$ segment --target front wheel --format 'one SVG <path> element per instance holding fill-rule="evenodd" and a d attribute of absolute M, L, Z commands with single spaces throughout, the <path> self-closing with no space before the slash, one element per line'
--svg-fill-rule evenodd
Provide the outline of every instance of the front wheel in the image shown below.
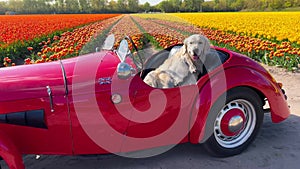
<path fill-rule="evenodd" d="M 228 91 L 226 100 L 225 104 L 219 104 L 223 102 L 219 100 L 213 105 L 210 113 L 215 114 L 213 125 L 213 132 L 209 138 L 204 144 L 205 149 L 210 153 L 215 156 L 221 157 L 225 157 L 235 155 L 240 153 L 246 149 L 249 145 L 255 138 L 263 121 L 263 109 L 262 100 L 256 92 L 251 89 L 247 88 L 238 88 Z"/>

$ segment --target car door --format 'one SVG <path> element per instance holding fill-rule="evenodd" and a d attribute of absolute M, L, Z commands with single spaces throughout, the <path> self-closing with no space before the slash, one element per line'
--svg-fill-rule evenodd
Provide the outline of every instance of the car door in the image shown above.
<path fill-rule="evenodd" d="M 189 124 L 194 122 L 191 118 L 191 112 L 196 105 L 194 105 L 196 97 L 198 93 L 198 87 L 195 85 L 185 86 L 167 89 L 156 89 L 151 87 L 144 83 L 142 79 L 137 75 L 133 80 L 132 84 L 132 89 L 134 93 L 133 109 L 129 125 L 127 129 L 125 142 L 122 148 L 122 152 L 126 152 L 151 148 L 160 146 L 171 145 L 187 141 L 187 137 L 189 130 Z"/>
<path fill-rule="evenodd" d="M 47 153 L 50 154 L 72 154 L 72 144 L 68 106 L 66 98 L 66 92 L 63 77 L 62 68 L 60 62 L 54 62 L 52 63 L 48 63 L 33 65 L 20 66 L 4 69 L 0 71 L 0 123 L 1 131 L 5 132 L 12 140 L 20 150 L 22 153 L 39 154 Z"/>
<path fill-rule="evenodd" d="M 113 52 L 100 52 L 79 57 L 76 61 L 63 61 L 67 73 L 67 77 L 69 84 L 69 95 L 68 99 L 70 103 L 70 108 L 72 124 L 72 133 L 74 141 L 74 154 L 92 154 L 115 153 L 120 152 L 124 139 L 124 135 L 130 121 L 124 116 L 132 114 L 131 113 L 130 105 L 135 93 L 128 91 L 127 87 L 130 83 L 130 79 L 120 79 L 114 75 L 117 66 L 120 61 L 118 57 Z"/>

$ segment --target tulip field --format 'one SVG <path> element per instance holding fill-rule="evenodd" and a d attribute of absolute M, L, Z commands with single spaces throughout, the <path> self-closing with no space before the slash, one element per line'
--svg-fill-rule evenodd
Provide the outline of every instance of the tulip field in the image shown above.
<path fill-rule="evenodd" d="M 246 55 L 260 62 L 270 65 L 282 67 L 292 71 L 299 70 L 300 62 L 300 12 L 267 12 L 263 13 L 256 12 L 252 13 L 183 13 L 161 14 L 129 14 L 125 15 L 109 14 L 69 15 L 54 15 L 0 16 L 0 67 L 7 66 L 13 66 L 21 64 L 30 64 L 48 62 L 71 57 L 75 57 L 82 54 L 94 52 L 98 44 L 98 40 L 109 34 L 115 34 L 117 46 L 122 37 L 126 35 L 130 36 L 139 49 L 143 49 L 150 44 L 158 49 L 162 49 L 183 42 L 184 39 L 192 34 L 198 33 L 203 34 L 208 37 L 212 45 L 226 48 Z"/>
<path fill-rule="evenodd" d="M 75 33 L 79 30 L 76 28 L 81 28 L 87 25 L 118 16 L 119 15 L 113 14 L 94 14 L 92 15 L 26 15 L 0 16 L 0 68 L 2 62 L 3 66 L 13 66 L 17 63 L 18 64 L 28 63 L 32 58 L 43 57 L 39 52 L 39 50 L 44 52 L 46 48 L 49 50 L 48 46 L 55 46 L 54 42 L 61 38 L 63 39 L 66 34 Z M 91 35 L 95 30 L 100 31 L 97 27 L 87 32 L 89 32 Z M 60 45 L 61 48 L 67 49 L 66 46 Z M 84 32 L 82 30 L 79 34 L 83 36 Z M 35 59 L 35 63 L 39 63 L 39 59 Z M 71 45 L 71 41 L 67 46 Z"/>
<path fill-rule="evenodd" d="M 112 17 L 117 15 L 110 15 L 96 14 L 94 15 L 31 15 L 9 16 L 0 16 L 0 42 L 2 42 L 2 46 L 4 44 L 9 44 L 15 41 L 20 40 L 29 40 L 39 36 L 46 35 L 53 32 L 53 31 L 62 30 L 89 23 L 101 20 Z"/>

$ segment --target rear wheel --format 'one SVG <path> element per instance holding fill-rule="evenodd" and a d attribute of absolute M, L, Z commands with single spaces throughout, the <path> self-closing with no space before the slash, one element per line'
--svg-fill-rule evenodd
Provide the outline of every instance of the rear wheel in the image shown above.
<path fill-rule="evenodd" d="M 259 96 L 256 92 L 251 89 L 247 88 L 236 88 L 228 91 L 226 100 L 225 105 L 221 103 L 220 99 L 214 104 L 211 110 L 210 114 L 215 114 L 213 125 L 213 132 L 209 138 L 204 144 L 205 149 L 214 156 L 223 157 L 235 155 L 240 153 L 248 147 L 249 145 L 255 138 L 263 121 L 263 109 L 262 102 Z"/>

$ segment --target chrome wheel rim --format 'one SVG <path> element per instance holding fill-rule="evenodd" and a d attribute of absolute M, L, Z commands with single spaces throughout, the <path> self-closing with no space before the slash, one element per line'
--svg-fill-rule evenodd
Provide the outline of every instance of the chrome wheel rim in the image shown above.
<path fill-rule="evenodd" d="M 235 148 L 245 143 L 249 139 L 253 132 L 255 128 L 256 122 L 256 114 L 254 106 L 248 101 L 243 99 L 238 99 L 232 101 L 224 106 L 218 114 L 214 124 L 214 136 L 216 140 L 222 147 L 230 149 L 231 148 Z"/>

